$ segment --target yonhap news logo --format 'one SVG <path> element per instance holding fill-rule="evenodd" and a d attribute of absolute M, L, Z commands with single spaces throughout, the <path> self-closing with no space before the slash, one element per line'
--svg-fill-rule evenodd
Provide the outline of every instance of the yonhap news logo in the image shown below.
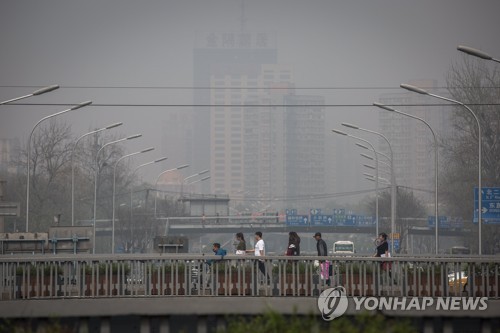
<path fill-rule="evenodd" d="M 436 311 L 483 311 L 488 308 L 487 297 L 423 297 L 357 297 L 347 298 L 346 290 L 341 285 L 333 288 L 329 288 L 323 291 L 319 296 L 317 301 L 322 317 L 325 321 L 330 321 L 343 315 L 346 311 L 349 304 L 349 298 L 354 304 L 354 311 L 360 311 L 364 310 L 369 311 L 377 310 L 396 311 L 423 311 L 427 310 Z"/>
<path fill-rule="evenodd" d="M 326 321 L 330 321 L 344 314 L 347 309 L 348 305 L 348 301 L 344 287 L 338 286 L 333 288 L 329 288 L 323 291 L 318 298 L 318 307 L 321 312 L 322 318 Z"/>

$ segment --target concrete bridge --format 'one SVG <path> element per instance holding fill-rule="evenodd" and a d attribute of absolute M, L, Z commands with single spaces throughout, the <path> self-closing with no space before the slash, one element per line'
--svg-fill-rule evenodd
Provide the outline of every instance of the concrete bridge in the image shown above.
<path fill-rule="evenodd" d="M 0 309 L 3 318 L 14 322 L 30 320 L 37 327 L 41 327 L 55 317 L 63 323 L 68 323 L 78 332 L 175 332 L 182 329 L 188 332 L 210 332 L 225 327 L 229 315 L 258 315 L 271 308 L 285 315 L 307 316 L 313 313 L 322 321 L 318 305 L 318 296 L 332 286 L 342 286 L 348 303 L 344 316 L 352 316 L 364 311 L 381 313 L 388 317 L 415 319 L 422 331 L 467 332 L 470 324 L 470 332 L 489 332 L 499 327 L 500 309 L 500 257 L 404 257 L 382 258 L 344 256 L 326 257 L 295 257 L 271 256 L 263 258 L 269 282 L 257 267 L 255 256 L 229 256 L 167 254 L 145 255 L 81 255 L 0 256 Z M 397 308 L 373 306 L 380 299 L 398 300 Z M 425 308 L 410 306 L 411 302 L 421 304 L 432 301 L 435 305 L 441 299 L 449 308 L 430 306 Z M 463 306 L 467 300 L 485 301 L 486 307 Z M 330 273 L 318 264 L 318 259 L 330 261 L 332 269 Z"/>

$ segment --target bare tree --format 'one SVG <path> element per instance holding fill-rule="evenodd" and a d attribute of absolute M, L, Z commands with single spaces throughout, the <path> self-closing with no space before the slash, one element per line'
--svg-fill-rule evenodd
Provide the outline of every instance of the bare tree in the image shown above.
<path fill-rule="evenodd" d="M 500 99 L 500 73 L 498 68 L 482 60 L 464 56 L 461 62 L 453 64 L 449 71 L 447 79 L 448 90 L 453 98 L 470 106 L 478 117 L 482 132 L 482 187 L 488 187 L 500 186 L 500 164 L 497 159 L 500 154 L 500 107 L 497 103 Z M 441 177 L 441 197 L 446 205 L 446 211 L 450 214 L 461 216 L 466 221 L 472 221 L 474 207 L 473 202 L 473 188 L 477 187 L 478 161 L 478 130 L 476 122 L 470 113 L 462 107 L 457 106 L 451 119 L 454 131 L 451 136 L 442 140 L 443 152 L 443 157 L 446 167 Z M 499 250 L 498 245 L 500 238 L 500 228 L 490 225 L 483 225 L 483 253 L 492 253 Z M 477 249 L 477 237 L 466 237 L 469 246 L 473 249 Z M 471 222 L 468 226 L 472 226 Z"/>
<path fill-rule="evenodd" d="M 49 226 L 54 223 L 54 216 L 59 214 L 69 216 L 67 208 L 64 200 L 67 194 L 68 165 L 70 150 L 69 138 L 71 137 L 71 127 L 52 119 L 46 126 L 42 126 L 34 133 L 31 144 L 31 149 L 30 190 L 30 230 L 35 231 L 46 231 Z M 26 164 L 27 150 L 25 149 L 20 151 L 16 163 L 20 170 L 25 170 L 24 174 L 17 177 L 16 182 L 19 188 L 25 189 L 26 182 Z M 20 191 L 18 194 L 19 201 L 26 205 L 26 198 Z"/>
<path fill-rule="evenodd" d="M 101 142 L 111 142 L 115 138 L 96 135 L 83 142 L 75 149 L 74 144 L 75 140 L 71 134 L 71 129 L 69 125 L 52 120 L 47 125 L 39 127 L 34 133 L 31 144 L 30 191 L 30 231 L 47 231 L 48 227 L 54 223 L 54 216 L 61 214 L 60 225 L 71 225 L 71 155 L 73 151 L 75 170 L 75 215 L 77 220 L 86 220 L 90 223 L 93 216 L 94 186 L 95 169 L 99 168 L 98 191 L 98 217 L 102 219 L 110 219 L 112 213 L 111 209 L 113 173 L 113 167 L 119 157 L 123 156 L 123 149 L 118 145 L 111 145 L 102 151 L 97 162 L 95 158 L 97 150 L 101 147 Z M 26 202 L 26 165 L 27 152 L 26 148 L 21 148 L 12 165 L 18 169 L 18 174 L 6 174 L 9 200 L 20 201 L 25 208 Z M 118 189 L 125 188 L 131 184 L 131 177 L 128 164 L 123 163 L 116 169 Z M 21 220 L 14 221 L 19 224 Z"/>
<path fill-rule="evenodd" d="M 410 226 L 415 226 L 422 225 L 422 219 L 426 217 L 426 210 L 424 206 L 416 196 L 412 192 L 399 187 L 398 186 L 397 191 L 396 232 L 401 233 L 401 239 L 405 239 Z M 384 232 L 389 233 L 390 229 L 391 203 L 391 194 L 390 190 L 379 193 L 379 232 Z M 368 211 L 374 216 L 376 207 L 375 198 L 370 198 L 367 202 Z M 401 244 L 401 251 L 405 252 L 404 245 L 404 241 Z"/>

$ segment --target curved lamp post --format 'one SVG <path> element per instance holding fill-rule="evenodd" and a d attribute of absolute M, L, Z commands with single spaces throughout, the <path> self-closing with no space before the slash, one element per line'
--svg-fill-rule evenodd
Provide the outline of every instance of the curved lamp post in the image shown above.
<path fill-rule="evenodd" d="M 29 208 L 30 186 L 30 170 L 31 148 L 31 142 L 33 134 L 37 126 L 42 122 L 46 120 L 57 116 L 92 104 L 92 101 L 87 101 L 74 106 L 68 109 L 49 115 L 39 120 L 34 126 L 29 136 L 28 142 L 27 157 L 27 175 L 26 198 L 26 232 L 30 231 L 28 225 L 29 219 Z M 47 91 L 50 91 L 58 88 L 52 89 Z"/>
<path fill-rule="evenodd" d="M 156 160 L 145 163 L 138 166 L 134 169 L 131 175 L 134 175 L 137 171 L 139 169 L 145 166 L 161 162 L 169 158 L 165 157 L 163 157 Z M 133 190 L 131 186 L 130 195 L 130 220 L 132 224 L 133 211 L 132 207 L 133 197 Z"/>
<path fill-rule="evenodd" d="M 366 129 L 360 127 L 352 124 L 346 123 L 342 123 L 343 126 L 354 129 L 359 130 L 377 135 L 383 138 L 387 143 L 389 147 L 391 160 L 390 162 L 391 164 L 391 235 L 393 239 L 395 229 L 396 207 L 396 185 L 395 178 L 394 161 L 394 157 L 392 147 L 388 139 L 381 133 Z M 391 238 L 391 251 L 394 256 L 394 242 Z"/>
<path fill-rule="evenodd" d="M 375 176 L 367 173 L 364 173 L 362 174 L 366 176 L 365 179 L 375 182 L 376 181 Z M 380 183 L 387 184 L 385 185 L 390 185 L 390 181 L 385 178 L 381 177 L 378 178 L 378 179 Z"/>
<path fill-rule="evenodd" d="M 189 164 L 184 164 L 186 165 L 182 165 L 175 168 L 169 169 L 163 171 L 157 176 L 154 189 L 156 190 L 155 196 L 154 207 L 154 215 L 156 219 L 157 217 L 157 198 L 158 194 L 157 189 L 157 184 L 161 176 L 165 174 L 166 173 L 171 172 L 176 170 L 180 170 L 189 167 Z"/>
<path fill-rule="evenodd" d="M 95 161 L 96 169 L 94 179 L 94 194 L 93 217 L 93 252 L 95 255 L 96 241 L 96 217 L 97 197 L 97 180 L 99 172 L 99 168 L 98 157 L 100 152 L 106 147 L 110 145 L 125 141 L 125 140 L 129 140 L 141 137 L 143 135 L 141 134 L 138 134 L 127 137 L 109 142 L 103 145 L 97 152 L 95 157 Z"/>
<path fill-rule="evenodd" d="M 438 145 L 436 136 L 434 131 L 428 122 L 421 118 L 404 112 L 399 111 L 383 104 L 379 103 L 373 103 L 374 106 L 378 107 L 387 111 L 392 112 L 408 117 L 418 120 L 423 123 L 428 127 L 432 134 L 434 142 L 434 155 L 435 190 L 435 254 L 438 255 L 439 245 L 439 226 L 438 203 Z"/>
<path fill-rule="evenodd" d="M 375 151 L 376 154 L 379 155 L 383 156 L 389 163 L 384 162 L 380 160 L 379 159 L 379 163 L 381 163 L 389 167 L 390 169 L 390 162 L 391 160 L 389 156 L 379 151 Z M 370 150 L 370 148 L 360 143 L 356 142 L 355 144 L 359 147 L 364 148 L 362 149 Z"/>
<path fill-rule="evenodd" d="M 359 137 L 354 136 L 345 132 L 336 129 L 332 129 L 332 133 L 333 132 L 337 134 L 349 137 L 364 142 L 369 145 L 374 153 L 375 158 L 376 172 L 375 184 L 376 202 L 375 201 L 376 209 L 376 237 L 378 236 L 379 226 L 379 208 L 378 187 L 379 183 L 378 182 L 378 175 L 379 177 L 378 168 L 378 158 L 377 153 L 373 145 L 369 141 Z M 362 147 L 366 147 L 367 150 L 369 148 L 368 147 L 361 145 Z M 358 142 L 356 144 L 359 146 Z"/>
<path fill-rule="evenodd" d="M 500 63 L 500 59 L 493 58 L 493 57 L 486 53 L 482 51 L 466 46 L 459 45 L 457 48 L 457 50 L 468 54 L 473 56 L 481 58 L 486 60 L 490 60 L 495 62 Z"/>
<path fill-rule="evenodd" d="M 181 184 L 181 191 L 180 195 L 182 199 L 183 196 L 183 187 L 187 180 L 188 180 L 197 176 L 199 176 L 207 173 L 211 170 L 207 169 L 200 172 L 189 176 L 183 179 L 182 183 Z M 188 185 L 187 183 L 186 185 Z"/>
<path fill-rule="evenodd" d="M 369 155 L 362 153 L 360 153 L 360 157 L 361 156 L 373 161 L 375 160 L 375 158 Z M 390 171 L 390 164 L 385 162 L 381 160 L 379 160 L 378 163 L 381 164 L 382 164 L 388 167 Z M 386 171 L 384 171 L 388 174 L 390 174 L 390 172 Z"/>
<path fill-rule="evenodd" d="M 154 147 L 150 147 L 143 150 L 128 154 L 121 157 L 116 161 L 113 170 L 113 180 L 112 201 L 112 242 L 111 247 L 112 245 L 112 249 L 111 253 L 114 254 L 115 242 L 115 200 L 116 178 L 116 168 L 120 161 L 126 158 L 143 153 L 145 153 L 154 150 Z"/>
<path fill-rule="evenodd" d="M 82 135 L 76 140 L 74 144 L 71 152 L 71 156 L 70 160 L 72 173 L 71 174 L 71 225 L 74 226 L 74 174 L 75 170 L 74 165 L 73 159 L 74 161 L 74 153 L 79 142 L 81 140 L 87 136 L 106 130 L 114 128 L 122 125 L 124 123 L 120 122 L 119 123 L 115 123 L 99 129 L 86 133 Z"/>
<path fill-rule="evenodd" d="M 59 88 L 59 85 L 52 85 L 37 90 L 33 92 L 30 94 L 18 97 L 8 100 L 1 102 L 0 101 L 0 105 L 4 105 L 12 102 L 27 98 L 33 96 L 37 96 L 46 93 L 50 92 Z"/>
<path fill-rule="evenodd" d="M 211 178 L 210 176 L 205 176 L 207 177 L 204 177 L 200 179 L 187 183 L 186 185 L 190 185 L 200 182 L 207 180 Z"/>
<path fill-rule="evenodd" d="M 469 111 L 475 120 L 478 128 L 478 212 L 479 248 L 478 252 L 480 256 L 482 253 L 482 236 L 481 232 L 482 226 L 482 178 L 481 174 L 482 170 L 482 166 L 481 162 L 482 158 L 482 147 L 481 149 L 482 141 L 481 128 L 479 120 L 477 116 L 470 107 L 459 101 L 438 95 L 430 93 L 425 90 L 411 85 L 405 84 L 401 84 L 400 87 L 407 90 L 421 94 L 431 96 L 443 100 L 456 104 L 463 106 L 467 111 Z"/>

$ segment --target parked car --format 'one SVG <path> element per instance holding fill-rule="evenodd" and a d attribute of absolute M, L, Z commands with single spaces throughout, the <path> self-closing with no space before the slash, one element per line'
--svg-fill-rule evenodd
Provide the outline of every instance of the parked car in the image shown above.
<path fill-rule="evenodd" d="M 462 292 L 466 291 L 466 287 L 468 282 L 468 277 L 465 271 L 460 271 L 456 272 L 452 272 L 448 274 L 448 280 L 449 292 L 454 294 L 457 295 L 461 295 Z"/>

